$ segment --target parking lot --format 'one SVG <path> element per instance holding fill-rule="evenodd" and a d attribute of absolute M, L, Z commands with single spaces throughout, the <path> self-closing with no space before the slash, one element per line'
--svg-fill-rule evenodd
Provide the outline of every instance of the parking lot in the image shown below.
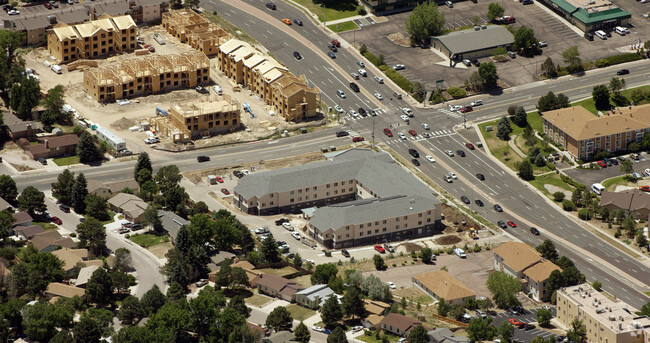
<path fill-rule="evenodd" d="M 509 312 L 503 312 L 488 316 L 492 319 L 492 325 L 498 326 L 510 319 L 515 319 L 520 322 L 525 323 L 533 323 L 537 322 L 537 311 L 541 308 L 536 308 L 531 310 L 527 310 L 523 313 L 515 315 Z M 520 342 L 529 342 L 536 337 L 542 337 L 546 339 L 552 335 L 552 333 L 548 331 L 540 329 L 538 325 L 533 329 L 528 330 L 516 328 L 515 329 L 513 340 Z M 549 307 L 549 310 L 553 313 L 553 317 L 555 317 L 555 307 Z"/>
<path fill-rule="evenodd" d="M 592 185 L 594 183 L 599 183 L 607 179 L 614 177 L 625 175 L 625 173 L 620 170 L 620 162 L 619 165 L 609 166 L 605 168 L 601 168 L 592 170 L 586 169 L 577 169 L 575 168 L 564 170 L 567 175 L 579 182 L 588 186 Z M 650 161 L 646 158 L 648 157 L 647 153 L 640 153 L 640 157 L 639 161 L 631 160 L 635 162 L 633 165 L 634 171 L 643 175 L 645 169 L 650 168 Z M 629 158 L 629 155 L 624 155 L 625 158 Z"/>
<path fill-rule="evenodd" d="M 511 86 L 519 85 L 538 80 L 534 77 L 541 72 L 541 64 L 549 57 L 556 63 L 562 63 L 562 52 L 571 46 L 577 45 L 583 61 L 593 60 L 628 51 L 633 44 L 650 38 L 642 35 L 650 30 L 650 21 L 640 14 L 648 12 L 650 5 L 638 3 L 633 0 L 624 0 L 617 4 L 632 14 L 630 33 L 624 37 L 614 33 L 606 41 L 597 38 L 593 41 L 585 40 L 581 31 L 558 16 L 542 4 L 523 5 L 516 1 L 501 1 L 497 2 L 505 9 L 505 15 L 514 16 L 517 22 L 511 25 L 516 29 L 522 26 L 533 28 L 537 40 L 548 42 L 548 47 L 544 48 L 542 55 L 531 57 L 518 56 L 505 62 L 497 63 L 498 73 L 502 81 Z M 424 83 L 426 89 L 434 88 L 436 80 L 444 79 L 446 86 L 461 86 L 477 68 L 458 66 L 450 73 L 450 67 L 444 64 L 442 58 L 430 50 L 401 45 L 390 39 L 389 36 L 396 34 L 406 37 L 406 23 L 411 11 L 382 17 L 387 21 L 363 26 L 358 30 L 340 33 L 348 42 L 356 42 L 356 46 L 364 44 L 376 55 L 383 54 L 388 65 L 400 63 L 407 66 L 400 73 L 413 82 L 417 81 Z M 474 25 L 473 18 L 478 15 L 481 19 L 479 25 L 488 22 L 486 17 L 488 2 L 473 3 L 469 1 L 455 2 L 454 7 L 438 6 L 439 10 L 445 15 L 445 28 L 450 30 Z M 479 58 L 480 63 L 490 61 L 490 57 Z"/>

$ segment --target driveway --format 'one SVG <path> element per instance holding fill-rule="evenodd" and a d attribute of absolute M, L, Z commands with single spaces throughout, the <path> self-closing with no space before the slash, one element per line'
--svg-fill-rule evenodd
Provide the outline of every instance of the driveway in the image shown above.
<path fill-rule="evenodd" d="M 620 162 L 619 165 L 615 165 L 610 167 L 590 170 L 591 169 L 578 169 L 574 168 L 563 170 L 566 174 L 575 180 L 589 187 L 594 183 L 599 183 L 607 179 L 624 175 L 626 174 L 620 170 Z M 640 153 L 641 159 L 633 164 L 634 172 L 643 174 L 644 170 L 650 167 L 650 161 L 647 153 Z M 626 159 L 630 157 L 625 154 Z"/>

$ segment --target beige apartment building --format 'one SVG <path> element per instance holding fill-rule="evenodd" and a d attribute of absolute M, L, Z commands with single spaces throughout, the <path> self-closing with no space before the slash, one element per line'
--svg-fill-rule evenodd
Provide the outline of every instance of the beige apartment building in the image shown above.
<path fill-rule="evenodd" d="M 75 25 L 60 23 L 56 25 L 47 33 L 49 53 L 61 63 L 68 63 L 76 60 L 102 58 L 119 53 L 133 50 L 137 48 L 137 27 L 133 19 L 128 15 L 113 17 L 105 13 L 99 19 Z"/>
<path fill-rule="evenodd" d="M 598 151 L 606 151 L 612 153 L 626 150 L 631 142 L 640 142 L 645 134 L 650 131 L 650 104 L 616 109 L 607 112 L 601 116 L 596 116 L 582 107 L 578 106 L 545 112 L 542 115 L 544 132 L 553 141 L 563 145 L 565 150 L 576 160 L 592 160 Z"/>
<path fill-rule="evenodd" d="M 317 87 L 310 88 L 304 76 L 297 77 L 273 58 L 263 55 L 247 43 L 234 38 L 219 46 L 217 57 L 217 64 L 220 70 L 235 83 L 243 85 L 258 96 L 278 114 L 288 121 L 301 121 L 317 115 L 317 105 L 321 94 Z"/>
<path fill-rule="evenodd" d="M 177 55 L 150 55 L 129 59 L 117 64 L 98 68 L 92 68 L 84 71 L 84 91 L 94 99 L 100 102 L 112 102 L 118 99 L 122 99 L 145 95 L 162 93 L 181 88 L 193 88 L 199 85 L 203 85 L 209 82 L 210 62 L 206 55 L 198 51 L 188 51 Z"/>
<path fill-rule="evenodd" d="M 329 248 L 340 248 L 433 235 L 439 227 L 441 215 L 441 203 L 427 186 L 404 170 L 387 153 L 378 153 L 362 149 L 351 149 L 337 154 L 325 161 L 311 163 L 299 166 L 252 174 L 240 180 L 234 191 L 234 205 L 245 213 L 263 215 L 282 213 L 299 213 L 302 209 L 316 207 L 308 225 L 308 235 Z"/>
<path fill-rule="evenodd" d="M 575 319 L 581 320 L 586 329 L 588 342 L 601 343 L 650 343 L 650 319 L 645 316 L 639 316 L 634 313 L 638 311 L 622 301 L 613 301 L 594 289 L 587 283 L 570 287 L 562 288 L 557 291 L 557 319 L 567 327 L 571 327 L 571 322 Z"/>
<path fill-rule="evenodd" d="M 240 118 L 241 106 L 239 102 L 230 96 L 224 95 L 223 100 L 185 104 L 174 104 L 168 111 L 168 116 L 160 116 L 149 118 L 150 127 L 155 130 L 162 136 L 171 139 L 174 143 L 185 142 L 202 137 L 209 136 L 220 133 L 232 132 L 242 127 Z"/>
<path fill-rule="evenodd" d="M 174 10 L 162 14 L 162 25 L 168 33 L 177 38 L 183 43 L 187 43 L 191 47 L 204 53 L 208 56 L 212 56 L 217 54 L 219 46 L 231 39 L 227 31 L 211 22 L 203 16 L 191 10 L 184 9 L 182 10 Z"/>

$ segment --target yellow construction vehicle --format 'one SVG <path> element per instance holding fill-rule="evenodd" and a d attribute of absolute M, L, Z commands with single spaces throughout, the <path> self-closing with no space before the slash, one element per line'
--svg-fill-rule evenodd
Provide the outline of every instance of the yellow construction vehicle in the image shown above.
<path fill-rule="evenodd" d="M 478 234 L 474 228 L 470 228 L 470 229 L 467 233 L 467 237 L 471 239 L 479 239 Z"/>

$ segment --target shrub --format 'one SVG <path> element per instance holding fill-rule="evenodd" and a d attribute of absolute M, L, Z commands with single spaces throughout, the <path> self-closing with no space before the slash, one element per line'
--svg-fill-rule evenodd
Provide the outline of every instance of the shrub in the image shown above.
<path fill-rule="evenodd" d="M 466 97 L 467 94 L 465 90 L 457 87 L 450 87 L 447 89 L 447 93 L 451 95 L 454 99 L 457 99 Z"/>
<path fill-rule="evenodd" d="M 642 59 L 642 58 L 639 54 L 635 53 L 623 53 L 625 54 L 620 54 L 608 57 L 606 59 L 609 64 L 609 65 L 613 65 L 630 62 L 635 61 Z"/>
<path fill-rule="evenodd" d="M 581 184 L 580 183 L 565 175 L 562 174 L 560 175 L 562 180 L 563 181 L 577 188 L 585 189 L 585 185 Z"/>
<path fill-rule="evenodd" d="M 410 94 L 413 90 L 413 83 L 397 72 L 391 68 L 387 66 L 385 67 L 387 68 L 384 72 L 388 78 L 389 78 L 394 82 L 402 89 Z M 386 65 L 382 65 L 382 67 L 384 66 Z"/>
<path fill-rule="evenodd" d="M 74 233 L 70 233 L 70 236 L 74 238 L 75 237 L 77 236 L 76 233 L 72 232 Z"/>
<path fill-rule="evenodd" d="M 562 192 L 558 191 L 554 193 L 553 194 L 554 201 L 558 202 L 562 202 L 564 199 L 566 195 Z"/>
<path fill-rule="evenodd" d="M 443 96 L 441 89 L 440 91 L 439 89 L 434 92 L 431 92 L 429 100 L 431 103 L 436 104 L 443 102 L 445 99 L 444 94 Z"/>
<path fill-rule="evenodd" d="M 445 252 L 449 255 L 453 254 L 453 248 L 450 248 Z"/>
<path fill-rule="evenodd" d="M 396 263 L 393 263 L 392 266 L 395 267 L 396 267 Z"/>
<path fill-rule="evenodd" d="M 358 10 L 358 15 L 362 15 L 363 16 L 367 14 L 367 12 L 365 8 L 366 7 L 360 7 Z"/>
<path fill-rule="evenodd" d="M 566 199 L 562 201 L 562 206 L 565 211 L 571 211 L 575 210 L 576 206 L 574 202 L 570 200 Z"/>
<path fill-rule="evenodd" d="M 591 214 L 592 216 L 593 212 L 590 212 L 585 209 L 580 209 L 578 212 L 578 217 L 583 220 L 587 220 L 591 219 Z"/>
<path fill-rule="evenodd" d="M 364 57 L 366 57 L 366 59 L 375 65 L 379 67 L 381 65 L 380 62 L 379 58 L 373 54 L 369 51 L 365 51 L 363 54 Z"/>

